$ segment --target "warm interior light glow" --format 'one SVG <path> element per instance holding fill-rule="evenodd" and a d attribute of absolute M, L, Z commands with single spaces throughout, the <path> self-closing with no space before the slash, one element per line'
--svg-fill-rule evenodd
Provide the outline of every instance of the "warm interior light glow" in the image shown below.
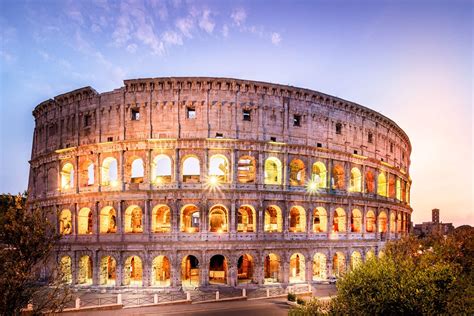
<path fill-rule="evenodd" d="M 316 194 L 318 192 L 319 184 L 319 179 L 312 179 L 308 181 L 307 186 L 307 193 L 312 194 Z"/>

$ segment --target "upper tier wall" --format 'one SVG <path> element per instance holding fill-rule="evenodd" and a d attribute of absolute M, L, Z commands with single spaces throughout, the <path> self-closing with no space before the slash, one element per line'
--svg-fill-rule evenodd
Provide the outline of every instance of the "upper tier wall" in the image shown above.
<path fill-rule="evenodd" d="M 59 149 L 109 141 L 168 138 L 213 138 L 217 137 L 264 141 L 272 141 L 305 145 L 358 154 L 384 161 L 408 171 L 410 163 L 411 144 L 407 136 L 393 121 L 374 111 L 357 104 L 311 90 L 260 82 L 220 78 L 192 78 L 163 78 L 124 80 L 125 86 L 110 92 L 99 94 L 92 88 L 86 87 L 58 96 L 37 106 L 33 112 L 36 123 L 33 146 L 32 159 Z M 188 109 L 195 109 L 195 119 L 188 118 Z M 250 121 L 243 118 L 244 109 L 250 116 Z M 140 117 L 135 120 L 131 117 L 138 112 Z M 340 134 L 336 129 L 336 124 L 341 124 Z"/>

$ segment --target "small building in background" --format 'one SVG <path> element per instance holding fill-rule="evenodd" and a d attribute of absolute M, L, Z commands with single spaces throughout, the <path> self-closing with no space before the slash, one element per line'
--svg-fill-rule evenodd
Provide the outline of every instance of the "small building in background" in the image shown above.
<path fill-rule="evenodd" d="M 453 223 L 444 223 L 440 222 L 440 209 L 432 209 L 432 222 L 424 222 L 421 224 L 415 224 L 413 230 L 414 235 L 419 236 L 424 236 L 429 235 L 435 233 L 440 233 L 444 235 L 451 233 L 454 229 Z"/>

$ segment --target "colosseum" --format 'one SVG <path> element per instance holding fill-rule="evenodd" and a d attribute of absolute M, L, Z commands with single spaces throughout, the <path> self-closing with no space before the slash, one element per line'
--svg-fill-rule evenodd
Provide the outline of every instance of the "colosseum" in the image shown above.
<path fill-rule="evenodd" d="M 129 287 L 157 288 L 206 287 L 216 285 L 233 287 L 286 286 L 297 283 L 314 284 L 336 277 L 370 257 L 382 254 L 385 242 L 407 233 L 412 211 L 409 194 L 411 182 L 409 172 L 411 145 L 406 133 L 390 119 L 364 106 L 316 91 L 278 84 L 235 79 L 195 77 L 171 77 L 124 80 L 124 86 L 109 92 L 98 93 L 89 86 L 57 96 L 38 105 L 34 110 L 35 125 L 29 182 L 29 202 L 52 211 L 56 217 L 57 229 L 63 236 L 55 254 L 68 282 L 78 287 L 125 289 Z"/>

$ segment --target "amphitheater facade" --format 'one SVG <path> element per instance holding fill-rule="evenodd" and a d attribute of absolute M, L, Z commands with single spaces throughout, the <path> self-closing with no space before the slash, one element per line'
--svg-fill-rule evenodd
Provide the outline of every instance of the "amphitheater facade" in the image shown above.
<path fill-rule="evenodd" d="M 184 77 L 124 80 L 124 87 L 99 94 L 89 86 L 57 96 L 38 105 L 34 110 L 35 126 L 29 183 L 29 202 L 52 211 L 59 232 L 63 235 L 55 259 L 61 265 L 66 280 L 77 286 L 115 288 L 139 287 L 150 288 L 224 285 L 233 286 L 285 285 L 296 283 L 316 283 L 341 274 L 371 256 L 381 255 L 384 243 L 407 233 L 411 215 L 409 170 L 411 147 L 408 137 L 392 120 L 366 107 L 312 90 L 269 83 L 223 78 Z"/>

